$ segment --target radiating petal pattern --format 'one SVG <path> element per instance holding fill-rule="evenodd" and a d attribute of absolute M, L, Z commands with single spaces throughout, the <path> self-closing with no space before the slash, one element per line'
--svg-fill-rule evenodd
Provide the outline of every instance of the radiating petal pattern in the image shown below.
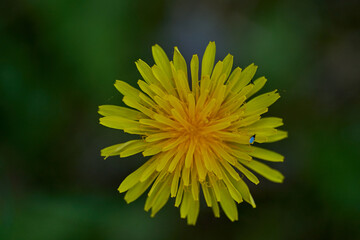
<path fill-rule="evenodd" d="M 212 208 L 215 217 L 220 217 L 220 207 L 231 221 L 239 219 L 236 204 L 245 201 L 256 207 L 244 178 L 255 184 L 260 183 L 253 171 L 274 182 L 282 182 L 284 177 L 280 172 L 267 166 L 263 161 L 284 162 L 284 157 L 277 153 L 254 145 L 260 143 L 279 141 L 287 137 L 287 132 L 276 128 L 283 125 L 282 118 L 261 116 L 268 111 L 268 107 L 278 100 L 280 96 L 276 90 L 253 97 L 266 83 L 266 77 L 261 77 L 252 81 L 258 67 L 252 64 L 243 70 L 239 68 L 233 69 L 233 56 L 229 54 L 223 60 L 215 63 L 216 47 L 214 42 L 209 42 L 200 64 L 197 54 L 193 56 L 188 66 L 178 48 L 174 48 L 173 60 L 170 61 L 163 49 L 157 45 L 151 47 L 155 64 L 152 68 L 142 60 L 137 60 L 136 65 L 143 79 L 138 81 L 139 90 L 122 81 L 116 81 L 115 86 L 124 97 L 123 101 L 129 108 L 110 105 L 99 106 L 100 124 L 110 128 L 119 129 L 131 134 L 137 134 L 141 136 L 139 140 L 133 140 L 108 147 L 100 151 L 103 157 L 116 156 L 125 157 L 140 153 L 150 157 L 141 167 L 127 177 L 120 185 L 119 192 L 126 192 L 125 199 L 129 204 L 149 189 L 145 207 L 146 212 L 150 210 L 153 217 L 167 202 L 169 198 L 175 198 L 175 206 L 180 208 L 180 216 L 187 219 L 188 224 L 195 224 L 199 213 L 201 194 L 205 200 L 206 205 Z"/>

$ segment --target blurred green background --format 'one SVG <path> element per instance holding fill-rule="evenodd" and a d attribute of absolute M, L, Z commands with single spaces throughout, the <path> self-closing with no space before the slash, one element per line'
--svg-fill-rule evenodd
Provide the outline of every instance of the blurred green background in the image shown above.
<path fill-rule="evenodd" d="M 360 65 L 360 2 L 355 0 L 343 1 L 228 0 L 222 1 L 159 0 L 149 1 L 132 0 L 98 1 L 13 0 L 0 2 L 0 193 L 0 239 L 180 239 L 360 239 L 360 149 Z M 153 220 L 143 209 L 144 196 L 128 206 L 117 191 L 119 183 L 145 160 L 140 155 L 124 159 L 113 157 L 105 161 L 98 155 L 101 148 L 123 141 L 132 136 L 98 125 L 97 106 L 104 104 L 121 104 L 122 97 L 112 85 L 117 78 L 134 85 L 140 77 L 134 63 L 139 57 L 152 64 L 151 46 L 157 42 L 172 58 L 173 46 L 178 46 L 188 62 L 194 52 L 201 56 L 209 41 L 217 41 L 217 61 L 229 53 L 233 54 L 235 66 L 245 67 L 253 62 L 260 66 L 256 76 L 265 75 L 269 81 L 264 91 L 278 88 L 282 97 L 270 110 L 269 116 L 283 116 L 289 139 L 267 146 L 287 156 L 285 162 L 272 165 L 283 172 L 286 178 L 283 184 L 271 183 L 262 178 L 259 187 L 249 184 L 257 205 L 256 209 L 245 203 L 238 205 L 239 221 L 232 223 L 223 215 L 215 220 L 210 209 L 203 206 L 196 227 L 187 226 L 171 200 Z"/>

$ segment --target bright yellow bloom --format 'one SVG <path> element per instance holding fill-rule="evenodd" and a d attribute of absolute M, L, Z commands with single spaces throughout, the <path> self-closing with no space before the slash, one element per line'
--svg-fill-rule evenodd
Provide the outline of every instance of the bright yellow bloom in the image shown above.
<path fill-rule="evenodd" d="M 201 188 L 207 206 L 211 207 L 216 217 L 220 217 L 219 203 L 228 218 L 232 221 L 239 219 L 236 204 L 244 200 L 255 207 L 255 203 L 244 180 L 244 176 L 253 183 L 258 184 L 259 180 L 249 169 L 274 182 L 282 182 L 284 178 L 282 174 L 253 158 L 275 162 L 282 162 L 285 158 L 277 153 L 253 146 L 253 142 L 261 143 L 278 141 L 287 137 L 287 132 L 275 129 L 283 124 L 282 119 L 274 117 L 260 118 L 279 97 L 277 90 L 250 98 L 264 86 L 267 78 L 261 77 L 252 82 L 257 66 L 252 64 L 243 70 L 239 68 L 232 70 L 233 56 L 229 54 L 215 65 L 215 42 L 209 42 L 202 59 L 200 81 L 199 77 L 199 60 L 197 55 L 193 55 L 189 69 L 179 50 L 175 46 L 173 60 L 170 61 L 161 47 L 156 45 L 151 48 L 156 65 L 151 67 L 141 60 L 136 61 L 136 65 L 144 80 L 137 81 L 142 92 L 122 81 L 116 81 L 115 86 L 124 96 L 123 101 L 130 108 L 108 105 L 99 106 L 99 113 L 105 117 L 100 118 L 101 125 L 122 130 L 127 133 L 142 135 L 141 139 L 113 145 L 102 150 L 101 155 L 106 157 L 118 155 L 125 157 L 139 153 L 152 157 L 122 182 L 118 190 L 126 193 L 125 200 L 129 203 L 135 200 L 151 186 L 145 205 L 145 211 L 150 210 L 153 217 L 166 203 L 170 197 L 175 198 L 175 206 L 180 208 L 181 218 L 187 218 L 188 224 L 195 224 L 199 213 Z M 191 86 L 189 86 L 188 71 L 191 78 Z"/>

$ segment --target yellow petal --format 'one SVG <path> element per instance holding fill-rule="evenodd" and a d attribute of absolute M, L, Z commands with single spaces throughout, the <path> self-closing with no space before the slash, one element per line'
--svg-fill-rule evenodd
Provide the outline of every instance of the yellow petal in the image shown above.
<path fill-rule="evenodd" d="M 202 60 L 201 77 L 206 76 L 206 75 L 210 76 L 212 72 L 215 60 L 216 47 L 215 42 L 210 42 L 207 47 L 204 53 Z"/>
<path fill-rule="evenodd" d="M 118 90 L 125 96 L 124 99 L 128 99 L 135 103 L 143 105 L 147 107 L 154 107 L 154 103 L 151 99 L 141 92 L 133 87 L 126 83 L 121 81 L 117 81 L 115 85 Z M 146 83 L 140 80 L 138 82 L 140 88 L 150 96 L 151 96 L 155 95 L 149 90 L 151 89 L 144 89 L 146 88 L 144 87 L 149 88 Z M 123 100 L 125 104 L 129 105 Z"/>
<path fill-rule="evenodd" d="M 237 181 L 234 180 L 230 178 L 234 186 L 239 192 L 242 196 L 243 199 L 247 202 L 252 205 L 253 209 L 254 207 L 255 209 L 256 205 L 250 193 L 249 189 L 244 181 L 241 179 Z"/>
<path fill-rule="evenodd" d="M 119 192 L 121 193 L 126 191 L 131 188 L 137 183 L 139 182 L 141 176 L 144 171 L 151 163 L 150 159 L 149 161 L 148 161 L 135 171 L 126 177 L 120 185 L 118 189 Z"/>
<path fill-rule="evenodd" d="M 198 85 L 199 79 L 199 60 L 197 55 L 193 55 L 190 64 L 191 71 L 192 85 L 192 91 L 195 95 L 197 99 L 199 95 L 199 83 Z"/>
<path fill-rule="evenodd" d="M 207 77 L 206 77 L 202 80 L 200 88 L 200 95 L 196 103 L 196 111 L 201 111 L 199 110 L 203 108 L 206 101 L 208 97 L 209 89 L 207 89 L 203 91 L 202 92 L 201 85 L 202 87 L 205 80 L 205 82 L 210 79 Z"/>
<path fill-rule="evenodd" d="M 159 105 L 157 106 L 166 112 L 166 114 L 170 114 L 171 112 L 171 106 L 168 101 L 165 100 L 165 99 L 158 96 L 155 96 L 154 99 L 154 101 Z"/>
<path fill-rule="evenodd" d="M 157 95 L 161 97 L 164 97 L 166 93 L 157 85 L 155 84 L 150 84 L 149 86 L 152 91 Z"/>
<path fill-rule="evenodd" d="M 216 134 L 220 138 L 224 141 L 233 142 L 235 142 L 239 144 L 248 144 L 249 142 L 249 137 L 244 135 L 233 132 L 218 131 Z"/>
<path fill-rule="evenodd" d="M 186 149 L 183 147 L 179 147 L 178 150 L 175 155 L 168 169 L 169 172 L 173 172 L 181 159 L 182 159 L 186 152 Z"/>
<path fill-rule="evenodd" d="M 187 153 L 185 159 L 185 167 L 187 168 L 191 167 L 193 160 L 194 156 L 194 152 L 196 147 L 197 146 L 195 141 L 191 140 L 189 143 L 189 147 L 187 151 Z"/>
<path fill-rule="evenodd" d="M 284 176 L 278 171 L 274 169 L 273 169 L 266 165 L 255 160 L 249 161 L 251 162 L 244 161 L 240 159 L 239 161 L 246 166 L 251 169 L 258 173 L 266 178 L 271 181 L 280 183 L 283 182 Z"/>
<path fill-rule="evenodd" d="M 148 144 L 146 148 L 143 152 L 143 156 L 150 156 L 155 155 L 161 152 L 162 152 L 162 148 L 161 144 Z"/>
<path fill-rule="evenodd" d="M 238 122 L 234 123 L 234 127 L 237 128 L 248 126 L 256 122 L 261 119 L 260 115 L 250 115 L 250 116 L 240 119 Z"/>
<path fill-rule="evenodd" d="M 176 137 L 179 134 L 175 133 L 171 133 L 163 132 L 159 132 L 161 133 L 152 134 L 145 139 L 147 143 L 148 142 L 152 142 L 159 141 L 165 139 Z"/>
<path fill-rule="evenodd" d="M 227 82 L 227 94 L 232 93 L 236 93 L 233 90 L 234 87 L 238 81 L 240 77 L 242 69 L 238 67 L 236 68 L 235 68 L 233 72 L 231 74 Z"/>
<path fill-rule="evenodd" d="M 189 186 L 190 184 L 190 173 L 191 169 L 189 168 L 183 168 L 182 171 L 182 179 L 184 183 L 184 186 Z"/>
<path fill-rule="evenodd" d="M 197 173 L 195 168 L 192 168 L 191 171 L 191 190 L 193 199 L 197 201 L 199 200 L 199 183 Z"/>
<path fill-rule="evenodd" d="M 101 150 L 101 156 L 104 156 L 105 158 L 105 159 L 110 156 L 120 155 L 121 152 L 128 146 L 129 146 L 134 143 L 138 141 L 143 141 L 141 140 L 133 140 L 123 143 L 110 146 L 105 148 Z"/>
<path fill-rule="evenodd" d="M 173 179 L 171 185 L 171 197 L 175 197 L 177 194 L 178 189 L 179 185 L 179 181 L 180 173 L 181 168 L 179 167 L 177 167 L 173 175 Z"/>
<path fill-rule="evenodd" d="M 239 151 L 247 154 L 251 152 L 252 150 L 250 145 L 249 147 L 249 143 L 245 144 L 232 144 L 231 147 L 233 147 L 233 151 Z M 248 161 L 252 159 L 244 159 Z M 234 154 L 233 154 L 233 155 L 237 156 Z"/>
<path fill-rule="evenodd" d="M 155 155 L 149 160 L 153 161 L 147 167 L 141 175 L 140 180 L 140 182 L 144 182 L 152 176 L 155 171 L 158 164 L 159 160 L 158 156 Z"/>
<path fill-rule="evenodd" d="M 197 151 L 195 151 L 194 157 L 195 163 L 199 178 L 200 183 L 201 182 L 205 180 L 207 172 L 206 167 L 205 169 L 204 165 L 201 155 L 200 157 L 200 153 Z"/>
<path fill-rule="evenodd" d="M 200 145 L 199 149 L 200 153 L 199 156 L 201 157 L 205 167 L 207 171 L 212 171 L 212 167 L 213 167 L 209 160 L 210 156 L 209 156 L 207 151 L 204 147 Z"/>
<path fill-rule="evenodd" d="M 172 73 L 169 60 L 166 54 L 162 48 L 158 45 L 157 44 L 152 47 L 152 52 L 155 63 L 160 67 L 167 76 L 167 77 L 171 79 L 172 77 Z"/>
<path fill-rule="evenodd" d="M 170 79 L 159 66 L 155 65 L 152 68 L 153 75 L 156 77 L 168 94 L 171 94 L 177 96 L 177 94 L 174 88 L 175 84 L 173 81 L 172 76 Z"/>
<path fill-rule="evenodd" d="M 156 177 L 156 175 L 152 175 L 151 177 L 146 180 L 147 181 L 137 183 L 136 185 L 128 190 L 124 198 L 127 203 L 129 203 L 136 200 L 139 197 L 145 192 L 155 179 Z"/>
<path fill-rule="evenodd" d="M 159 172 L 158 176 L 155 181 L 147 195 L 150 196 L 152 196 L 154 192 L 157 193 L 161 187 L 163 183 L 169 176 L 164 170 L 163 172 Z M 149 204 L 145 205 L 145 210 L 148 211 L 151 207 L 153 205 L 147 205 Z"/>
<path fill-rule="evenodd" d="M 156 83 L 158 83 L 158 81 L 153 74 L 152 70 L 148 64 L 140 59 L 135 63 L 138 69 L 138 70 L 142 76 L 145 81 L 149 84 Z"/>
<path fill-rule="evenodd" d="M 174 64 L 176 70 L 182 70 L 185 74 L 187 77 L 187 67 L 185 59 L 183 57 L 177 47 L 175 47 L 174 50 L 174 54 L 173 58 Z"/>
<path fill-rule="evenodd" d="M 234 87 L 232 90 L 232 91 L 236 93 L 238 92 L 248 84 L 251 80 L 255 74 L 258 67 L 253 64 L 251 64 L 242 71 L 239 78 Z"/>
<path fill-rule="evenodd" d="M 211 76 L 211 81 L 212 87 L 213 89 L 216 85 L 217 87 L 217 82 L 219 78 L 222 73 L 223 67 L 223 63 L 222 61 L 218 61 L 214 68 L 214 69 Z"/>
<path fill-rule="evenodd" d="M 249 98 L 260 90 L 265 84 L 267 80 L 265 77 L 261 77 L 257 79 L 253 82 L 254 86 L 252 90 L 245 96 L 248 98 Z"/>
<path fill-rule="evenodd" d="M 128 106 L 136 109 L 140 111 L 146 115 L 151 118 L 155 113 L 147 107 L 139 103 L 136 99 L 126 96 L 123 98 L 123 102 Z"/>
<path fill-rule="evenodd" d="M 140 91 L 137 89 L 133 87 L 127 83 L 123 81 L 117 80 L 116 81 L 114 85 L 116 88 L 122 95 L 132 97 L 136 99 L 140 99 L 139 98 Z"/>
<path fill-rule="evenodd" d="M 127 147 L 120 153 L 120 157 L 127 157 L 133 155 L 134 155 L 145 150 L 148 144 L 144 141 L 143 140 L 139 140 L 139 141 L 133 143 Z"/>
<path fill-rule="evenodd" d="M 247 133 L 252 136 L 252 135 L 256 135 L 255 140 L 257 143 L 258 141 L 260 136 L 265 137 L 267 137 L 276 134 L 278 130 L 273 128 L 257 128 L 253 129 L 249 127 L 247 128 L 243 128 L 239 130 L 246 130 Z"/>
<path fill-rule="evenodd" d="M 220 202 L 222 197 L 222 194 L 220 190 L 219 184 L 220 180 L 219 182 L 213 174 L 209 174 L 209 176 L 208 174 L 210 182 L 209 180 L 210 185 L 214 191 L 215 195 L 217 201 Z"/>
<path fill-rule="evenodd" d="M 218 162 L 215 158 L 216 156 L 213 154 L 210 155 L 207 151 L 205 151 L 203 152 L 207 154 L 205 155 L 204 156 L 204 160 L 205 158 L 207 162 L 208 160 L 208 163 L 212 171 L 216 176 L 218 179 L 222 179 L 223 176 L 222 175 L 221 167 Z"/>
<path fill-rule="evenodd" d="M 225 100 L 221 107 L 219 114 L 220 115 L 236 112 L 243 103 L 245 102 L 246 98 L 245 96 L 241 96 L 243 97 L 233 98 L 229 100 Z M 242 112 L 239 113 L 243 114 Z"/>
<path fill-rule="evenodd" d="M 176 109 L 172 109 L 171 112 L 172 113 L 172 117 L 174 117 L 176 121 L 176 123 L 180 123 L 185 129 L 190 130 L 192 126 L 185 118 L 184 120 L 185 115 L 182 115 L 181 112 L 177 111 Z M 173 126 L 175 126 L 174 124 Z"/>
<path fill-rule="evenodd" d="M 250 84 L 246 86 L 241 89 L 238 94 L 239 97 L 246 96 L 254 87 L 254 85 Z"/>
<path fill-rule="evenodd" d="M 236 163 L 235 166 L 240 171 L 252 182 L 255 184 L 258 184 L 259 182 L 258 178 L 251 172 L 241 165 L 242 164 Z M 239 161 L 244 162 L 248 162 L 246 161 L 239 159 Z M 253 159 L 252 161 L 254 161 Z"/>
<path fill-rule="evenodd" d="M 217 99 L 216 100 L 215 107 L 212 112 L 211 117 L 216 117 L 217 114 L 218 116 L 218 112 L 222 106 L 221 106 L 223 102 L 225 97 L 226 87 L 225 85 L 220 84 L 220 86 L 216 87 L 213 93 L 213 98 Z M 225 79 L 225 75 L 223 73 L 219 80 L 219 82 L 221 82 Z"/>
<path fill-rule="evenodd" d="M 187 223 L 190 225 L 195 225 L 197 220 L 198 214 L 199 216 L 200 205 L 199 200 L 193 200 L 192 202 L 191 200 L 189 211 L 188 210 Z"/>
<path fill-rule="evenodd" d="M 244 110 L 244 115 L 248 116 L 246 115 L 256 114 L 256 110 L 257 111 L 264 109 L 273 104 L 276 100 L 280 98 L 280 96 L 277 92 L 277 90 L 274 91 L 270 92 L 258 96 L 253 99 L 247 103 L 242 107 Z"/>
<path fill-rule="evenodd" d="M 233 155 L 237 158 L 243 159 L 249 161 L 253 160 L 252 159 L 252 158 L 248 153 L 241 151 L 237 151 L 239 150 L 232 149 L 231 151 L 232 155 Z"/>
<path fill-rule="evenodd" d="M 149 84 L 141 80 L 137 80 L 139 81 L 137 83 L 141 90 L 153 99 L 154 99 L 155 94 L 156 95 L 151 89 Z"/>
<path fill-rule="evenodd" d="M 236 179 L 240 179 L 240 178 L 239 174 L 236 171 L 229 163 L 222 159 L 219 160 L 222 165 L 231 176 L 232 178 Z"/>
<path fill-rule="evenodd" d="M 98 113 L 104 116 L 118 116 L 128 118 L 132 120 L 137 120 L 145 117 L 145 115 L 138 111 L 124 107 L 117 106 L 113 105 L 101 105 L 103 106 L 99 106 L 99 110 Z"/>
<path fill-rule="evenodd" d="M 167 176 L 166 179 L 159 184 L 154 191 L 152 195 L 147 198 L 145 205 L 145 211 L 147 211 L 151 208 L 152 208 L 151 217 L 154 217 L 157 212 L 165 205 L 169 198 L 170 194 L 170 186 L 169 184 L 171 180 L 171 176 Z"/>
<path fill-rule="evenodd" d="M 226 173 L 224 171 L 224 177 L 223 179 L 226 186 L 229 191 L 229 192 L 231 196 L 235 201 L 239 203 L 242 202 L 242 198 L 241 195 L 238 190 L 237 190 L 229 179 Z"/>
<path fill-rule="evenodd" d="M 194 119 L 195 117 L 196 112 L 195 109 L 196 105 L 195 104 L 195 98 L 193 93 L 189 93 L 191 94 L 188 94 L 188 112 L 190 119 Z"/>
<path fill-rule="evenodd" d="M 162 129 L 160 130 L 167 128 L 168 126 L 164 124 L 158 122 L 152 119 L 140 119 L 139 122 L 140 123 L 150 127 L 151 128 L 158 129 Z"/>
<path fill-rule="evenodd" d="M 220 204 L 225 213 L 228 218 L 232 221 L 238 220 L 238 213 L 236 205 L 234 201 L 224 183 L 220 181 L 219 184 L 220 191 L 221 193 L 221 197 Z"/>
<path fill-rule="evenodd" d="M 165 167 L 167 164 L 172 158 L 175 153 L 174 151 L 170 151 L 163 153 L 159 155 L 159 162 L 156 169 L 158 171 L 162 171 Z"/>
<path fill-rule="evenodd" d="M 255 123 L 248 126 L 248 127 L 253 129 L 258 128 L 275 128 L 283 125 L 283 121 L 282 118 L 272 117 L 266 117 L 261 119 Z"/>
<path fill-rule="evenodd" d="M 219 218 L 220 216 L 220 212 L 218 203 L 216 199 L 215 193 L 213 189 L 214 188 L 209 188 L 210 195 L 211 197 L 212 205 L 212 209 L 215 217 Z"/>
<path fill-rule="evenodd" d="M 185 110 L 186 108 L 184 103 L 179 100 L 179 99 L 175 97 L 170 95 L 170 96 L 167 97 L 167 99 L 172 107 L 180 114 L 182 115 L 180 116 L 186 116 L 187 114 L 186 115 L 186 110 Z"/>
<path fill-rule="evenodd" d="M 157 212 L 166 204 L 168 200 L 170 195 L 169 192 L 169 187 L 167 184 L 156 199 L 152 207 L 151 217 L 154 217 Z"/>
<path fill-rule="evenodd" d="M 116 129 L 120 129 L 122 130 L 126 128 L 132 128 L 140 127 L 140 123 L 136 121 L 130 120 L 126 118 L 117 116 L 106 116 L 108 117 L 104 117 L 100 118 L 100 124 L 101 124 L 107 127 Z"/>
<path fill-rule="evenodd" d="M 192 198 L 191 192 L 189 191 L 184 191 L 184 195 L 182 203 L 180 209 L 180 214 L 181 218 L 185 218 L 187 216 L 190 209 L 191 201 L 195 201 Z"/>
<path fill-rule="evenodd" d="M 152 134 L 152 133 L 156 132 L 156 130 L 150 127 L 146 126 L 139 125 L 141 126 L 137 127 L 133 127 L 135 126 L 124 128 L 124 132 L 131 134 L 144 135 Z"/>
<path fill-rule="evenodd" d="M 231 115 L 228 117 L 222 118 L 221 120 L 217 121 L 215 121 L 211 123 L 207 126 L 207 128 L 202 131 L 203 134 L 206 133 L 222 130 L 232 125 L 231 122 L 235 121 L 235 120 L 240 117 L 237 115 Z"/>
<path fill-rule="evenodd" d="M 276 134 L 269 136 L 267 138 L 266 142 L 274 142 L 279 141 L 283 139 L 288 137 L 288 132 L 280 130 L 278 130 Z"/>
<path fill-rule="evenodd" d="M 183 71 L 181 70 L 180 70 L 175 73 L 174 72 L 174 76 L 176 74 L 177 79 L 176 78 L 176 83 L 177 91 L 181 99 L 181 100 L 185 102 L 187 100 L 187 96 L 190 92 L 189 84 L 188 81 L 187 77 Z"/>
<path fill-rule="evenodd" d="M 180 183 L 176 197 L 175 202 L 175 207 L 179 207 L 182 202 L 184 193 L 184 186 L 183 181 L 180 181 Z"/>
<path fill-rule="evenodd" d="M 223 159 L 232 164 L 235 164 L 236 160 L 233 156 L 232 156 L 224 149 L 224 145 L 222 144 L 215 145 L 214 143 L 214 145 L 210 145 L 210 146 L 213 150 L 213 152 L 217 154 L 221 159 Z"/>
<path fill-rule="evenodd" d="M 216 99 L 211 99 L 209 103 L 200 111 L 199 116 L 200 119 L 205 118 L 213 111 L 215 106 L 216 106 Z"/>
<path fill-rule="evenodd" d="M 171 127 L 175 127 L 180 125 L 176 122 L 170 119 L 170 118 L 160 114 L 154 114 L 153 118 L 157 121 L 166 125 L 170 126 Z"/>
<path fill-rule="evenodd" d="M 265 160 L 275 162 L 283 162 L 285 157 L 280 154 L 269 150 L 257 147 L 252 146 L 251 148 L 252 150 L 249 154 L 254 157 Z"/>
<path fill-rule="evenodd" d="M 208 186 L 207 185 L 205 182 L 201 182 L 201 186 L 203 191 L 202 191 L 207 205 L 208 207 L 212 207 L 212 201 Z"/>
<path fill-rule="evenodd" d="M 141 99 L 140 103 L 141 103 L 145 106 L 149 107 L 151 109 L 158 109 L 158 108 L 155 102 L 150 98 L 146 95 L 142 93 L 140 93 L 139 96 L 140 100 Z"/>
<path fill-rule="evenodd" d="M 233 63 L 233 56 L 230 54 L 229 54 L 224 58 L 223 63 L 223 68 L 222 73 L 226 74 L 225 75 L 225 77 L 226 79 L 229 75 L 232 69 Z"/>
<path fill-rule="evenodd" d="M 176 139 L 177 138 L 169 139 L 170 140 L 166 141 L 166 145 L 167 146 L 163 147 L 163 151 L 167 151 L 171 149 L 173 149 L 177 147 L 179 147 L 179 151 L 180 149 L 184 149 L 184 150 L 187 148 L 180 148 L 181 145 L 188 140 L 188 136 L 182 136 L 180 137 Z"/>
<path fill-rule="evenodd" d="M 211 84 L 211 80 L 209 76 L 208 75 L 201 77 L 200 86 L 200 96 L 202 95 L 206 95 L 205 98 L 205 99 L 210 96 L 209 95 Z"/>

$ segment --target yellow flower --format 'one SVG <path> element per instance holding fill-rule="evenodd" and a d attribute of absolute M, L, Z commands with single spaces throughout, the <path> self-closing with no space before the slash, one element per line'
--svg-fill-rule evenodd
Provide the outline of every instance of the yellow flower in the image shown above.
<path fill-rule="evenodd" d="M 193 55 L 189 69 L 179 50 L 175 46 L 173 60 L 169 61 L 168 57 L 160 46 L 156 45 L 151 48 L 156 65 L 151 67 L 141 60 L 136 61 L 136 65 L 144 80 L 137 81 L 141 91 L 122 81 L 116 81 L 115 86 L 124 96 L 123 102 L 131 108 L 109 105 L 99 106 L 99 113 L 104 116 L 100 120 L 100 124 L 132 134 L 142 135 L 140 140 L 133 140 L 108 147 L 100 151 L 103 157 L 116 156 L 125 157 L 142 152 L 143 156 L 152 156 L 140 168 L 125 178 L 118 189 L 121 193 L 126 191 L 125 200 L 129 203 L 135 200 L 151 186 L 145 205 L 145 211 L 151 210 L 152 217 L 167 203 L 169 197 L 175 198 L 175 206 L 180 208 L 181 218 L 187 218 L 188 224 L 195 224 L 199 213 L 201 189 L 207 206 L 211 207 L 216 217 L 220 217 L 219 203 L 228 218 L 232 221 L 239 219 L 236 204 L 244 200 L 255 207 L 255 203 L 244 180 L 245 177 L 256 185 L 260 181 L 249 169 L 274 182 L 282 182 L 284 178 L 282 174 L 253 158 L 275 162 L 282 162 L 285 157 L 272 151 L 253 146 L 253 142 L 261 143 L 278 141 L 287 137 L 287 132 L 275 129 L 283 124 L 282 119 L 274 117 L 260 118 L 279 97 L 277 90 L 250 98 L 264 86 L 267 78 L 261 77 L 252 82 L 257 66 L 252 64 L 243 70 L 238 67 L 231 72 L 233 63 L 233 56 L 229 54 L 215 65 L 215 42 L 209 42 L 202 59 L 200 81 L 199 77 L 199 60 L 197 55 Z M 189 86 L 188 71 L 191 78 L 191 86 Z"/>

